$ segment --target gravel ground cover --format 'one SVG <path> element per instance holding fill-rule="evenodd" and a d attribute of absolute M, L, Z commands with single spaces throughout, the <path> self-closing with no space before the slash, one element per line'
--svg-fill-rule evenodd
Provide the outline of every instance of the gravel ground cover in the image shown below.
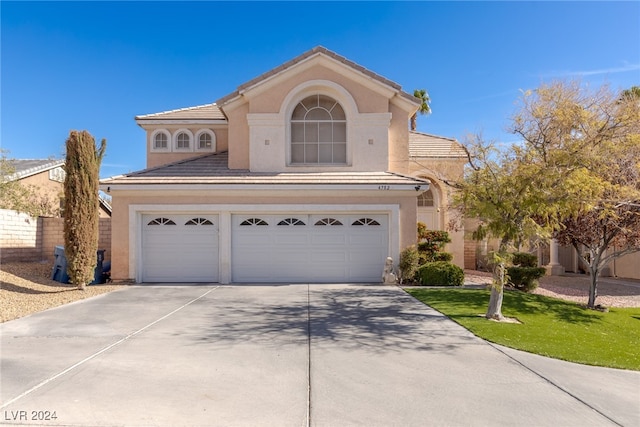
<path fill-rule="evenodd" d="M 539 280 L 540 284 L 533 293 L 575 302 L 587 305 L 590 282 L 589 275 L 567 274 L 562 276 L 544 276 Z M 595 303 L 606 307 L 640 307 L 640 280 L 628 279 L 617 279 L 602 277 L 598 284 L 598 295 Z M 491 280 L 491 273 L 465 270 L 465 283 L 478 284 L 489 284 Z"/>
<path fill-rule="evenodd" d="M 5 322 L 54 307 L 120 289 L 126 285 L 118 284 L 89 285 L 84 292 L 69 284 L 64 284 L 50 279 L 53 267 L 53 263 L 25 263 L 17 262 L 15 263 L 3 263 L 0 267 L 0 322 Z"/>

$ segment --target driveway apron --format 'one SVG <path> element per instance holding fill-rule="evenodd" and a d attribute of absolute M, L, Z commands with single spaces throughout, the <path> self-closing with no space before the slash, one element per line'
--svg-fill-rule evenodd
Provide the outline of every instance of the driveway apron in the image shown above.
<path fill-rule="evenodd" d="M 638 373 L 587 367 L 539 358 L 529 359 L 516 352 L 488 344 L 395 287 L 363 285 L 268 285 L 214 286 L 137 286 L 2 324 L 0 422 L 7 425 L 146 426 L 327 426 L 522 425 L 603 426 L 640 424 L 638 409 Z M 605 387 L 582 390 L 566 376 L 592 373 L 598 381 L 610 381 Z M 623 396 L 607 389 L 607 385 L 627 393 Z M 56 419 L 42 420 L 55 411 Z M 609 406 L 606 396 L 618 403 Z"/>

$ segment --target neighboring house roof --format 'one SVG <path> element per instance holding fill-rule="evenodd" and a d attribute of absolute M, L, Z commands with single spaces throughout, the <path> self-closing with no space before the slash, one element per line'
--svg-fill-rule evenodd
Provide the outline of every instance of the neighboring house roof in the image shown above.
<path fill-rule="evenodd" d="M 56 168 L 64 165 L 65 161 L 61 159 L 11 159 L 9 160 L 15 171 L 13 175 L 9 179 L 13 181 L 26 178 L 30 176 Z"/>
<path fill-rule="evenodd" d="M 409 131 L 409 157 L 436 158 L 467 158 L 466 152 L 462 146 L 457 140 L 449 138 L 413 131 Z"/>
<path fill-rule="evenodd" d="M 218 106 L 214 103 L 204 105 L 179 109 L 144 115 L 136 116 L 135 120 L 139 122 L 145 122 L 157 120 L 168 121 L 182 121 L 205 120 L 227 120 Z"/>
<path fill-rule="evenodd" d="M 102 186 L 117 184 L 203 184 L 288 185 L 424 185 L 430 181 L 388 172 L 319 172 L 281 173 L 251 172 L 245 169 L 228 169 L 228 154 L 224 152 L 206 155 L 136 172 L 121 176 L 105 179 L 101 181 Z"/>
<path fill-rule="evenodd" d="M 107 200 L 103 199 L 103 197 L 99 197 L 99 200 L 100 208 L 110 216 L 112 215 L 112 208 L 110 204 Z"/>
<path fill-rule="evenodd" d="M 221 105 L 237 97 L 243 92 L 273 77 L 290 68 L 315 56 L 323 55 L 347 66 L 369 78 L 374 80 L 395 90 L 397 94 L 411 102 L 419 105 L 420 101 L 412 95 L 406 92 L 402 91 L 402 87 L 398 84 L 326 48 L 321 46 L 317 46 L 312 49 L 257 77 L 239 86 L 236 91 L 219 99 L 216 103 Z"/>

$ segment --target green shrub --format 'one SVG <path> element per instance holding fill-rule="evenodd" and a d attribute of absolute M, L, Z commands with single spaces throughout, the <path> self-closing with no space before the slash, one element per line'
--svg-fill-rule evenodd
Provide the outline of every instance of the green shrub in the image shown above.
<path fill-rule="evenodd" d="M 459 267 L 446 261 L 439 261 L 435 262 L 429 262 L 418 269 L 418 276 L 422 285 L 441 286 L 461 286 L 464 282 L 464 271 Z"/>
<path fill-rule="evenodd" d="M 451 239 L 448 232 L 440 230 L 428 230 L 424 223 L 419 222 L 417 227 L 419 242 L 417 245 L 417 249 L 419 253 L 419 264 L 423 265 L 429 262 L 444 261 L 451 261 L 452 257 L 451 255 L 443 252 L 446 243 L 450 243 Z"/>
<path fill-rule="evenodd" d="M 545 275 L 546 271 L 544 268 L 538 267 L 508 267 L 507 272 L 509 276 L 509 283 L 519 290 L 526 292 L 531 292 L 537 288 L 539 278 Z"/>
<path fill-rule="evenodd" d="M 516 252 L 512 254 L 513 256 L 512 263 L 514 266 L 525 267 L 537 267 L 537 256 L 534 254 L 522 252 Z"/>
<path fill-rule="evenodd" d="M 446 252 L 440 252 L 433 254 L 433 262 L 438 261 L 451 262 L 453 258 L 453 254 Z"/>
<path fill-rule="evenodd" d="M 400 254 L 399 263 L 398 267 L 400 275 L 400 283 L 407 281 L 415 281 L 416 275 L 419 265 L 419 255 L 418 251 L 415 246 L 409 246 L 403 250 Z"/>

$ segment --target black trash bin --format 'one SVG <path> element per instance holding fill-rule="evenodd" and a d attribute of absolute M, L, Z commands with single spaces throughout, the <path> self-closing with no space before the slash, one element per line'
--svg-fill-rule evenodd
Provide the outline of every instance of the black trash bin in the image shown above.
<path fill-rule="evenodd" d="M 64 246 L 56 246 L 54 250 L 54 264 L 51 279 L 63 283 L 70 283 L 70 279 L 67 273 L 67 260 L 65 254 Z M 104 254 L 106 250 L 102 249 L 97 251 L 96 258 L 97 262 L 94 271 L 94 280 L 89 284 L 101 284 L 106 282 L 106 276 L 104 270 Z"/>
<path fill-rule="evenodd" d="M 89 284 L 100 284 L 105 283 L 106 280 L 104 280 L 103 275 L 103 270 L 104 254 L 106 250 L 98 250 L 97 253 L 97 262 L 96 266 L 94 270 L 94 281 Z"/>

